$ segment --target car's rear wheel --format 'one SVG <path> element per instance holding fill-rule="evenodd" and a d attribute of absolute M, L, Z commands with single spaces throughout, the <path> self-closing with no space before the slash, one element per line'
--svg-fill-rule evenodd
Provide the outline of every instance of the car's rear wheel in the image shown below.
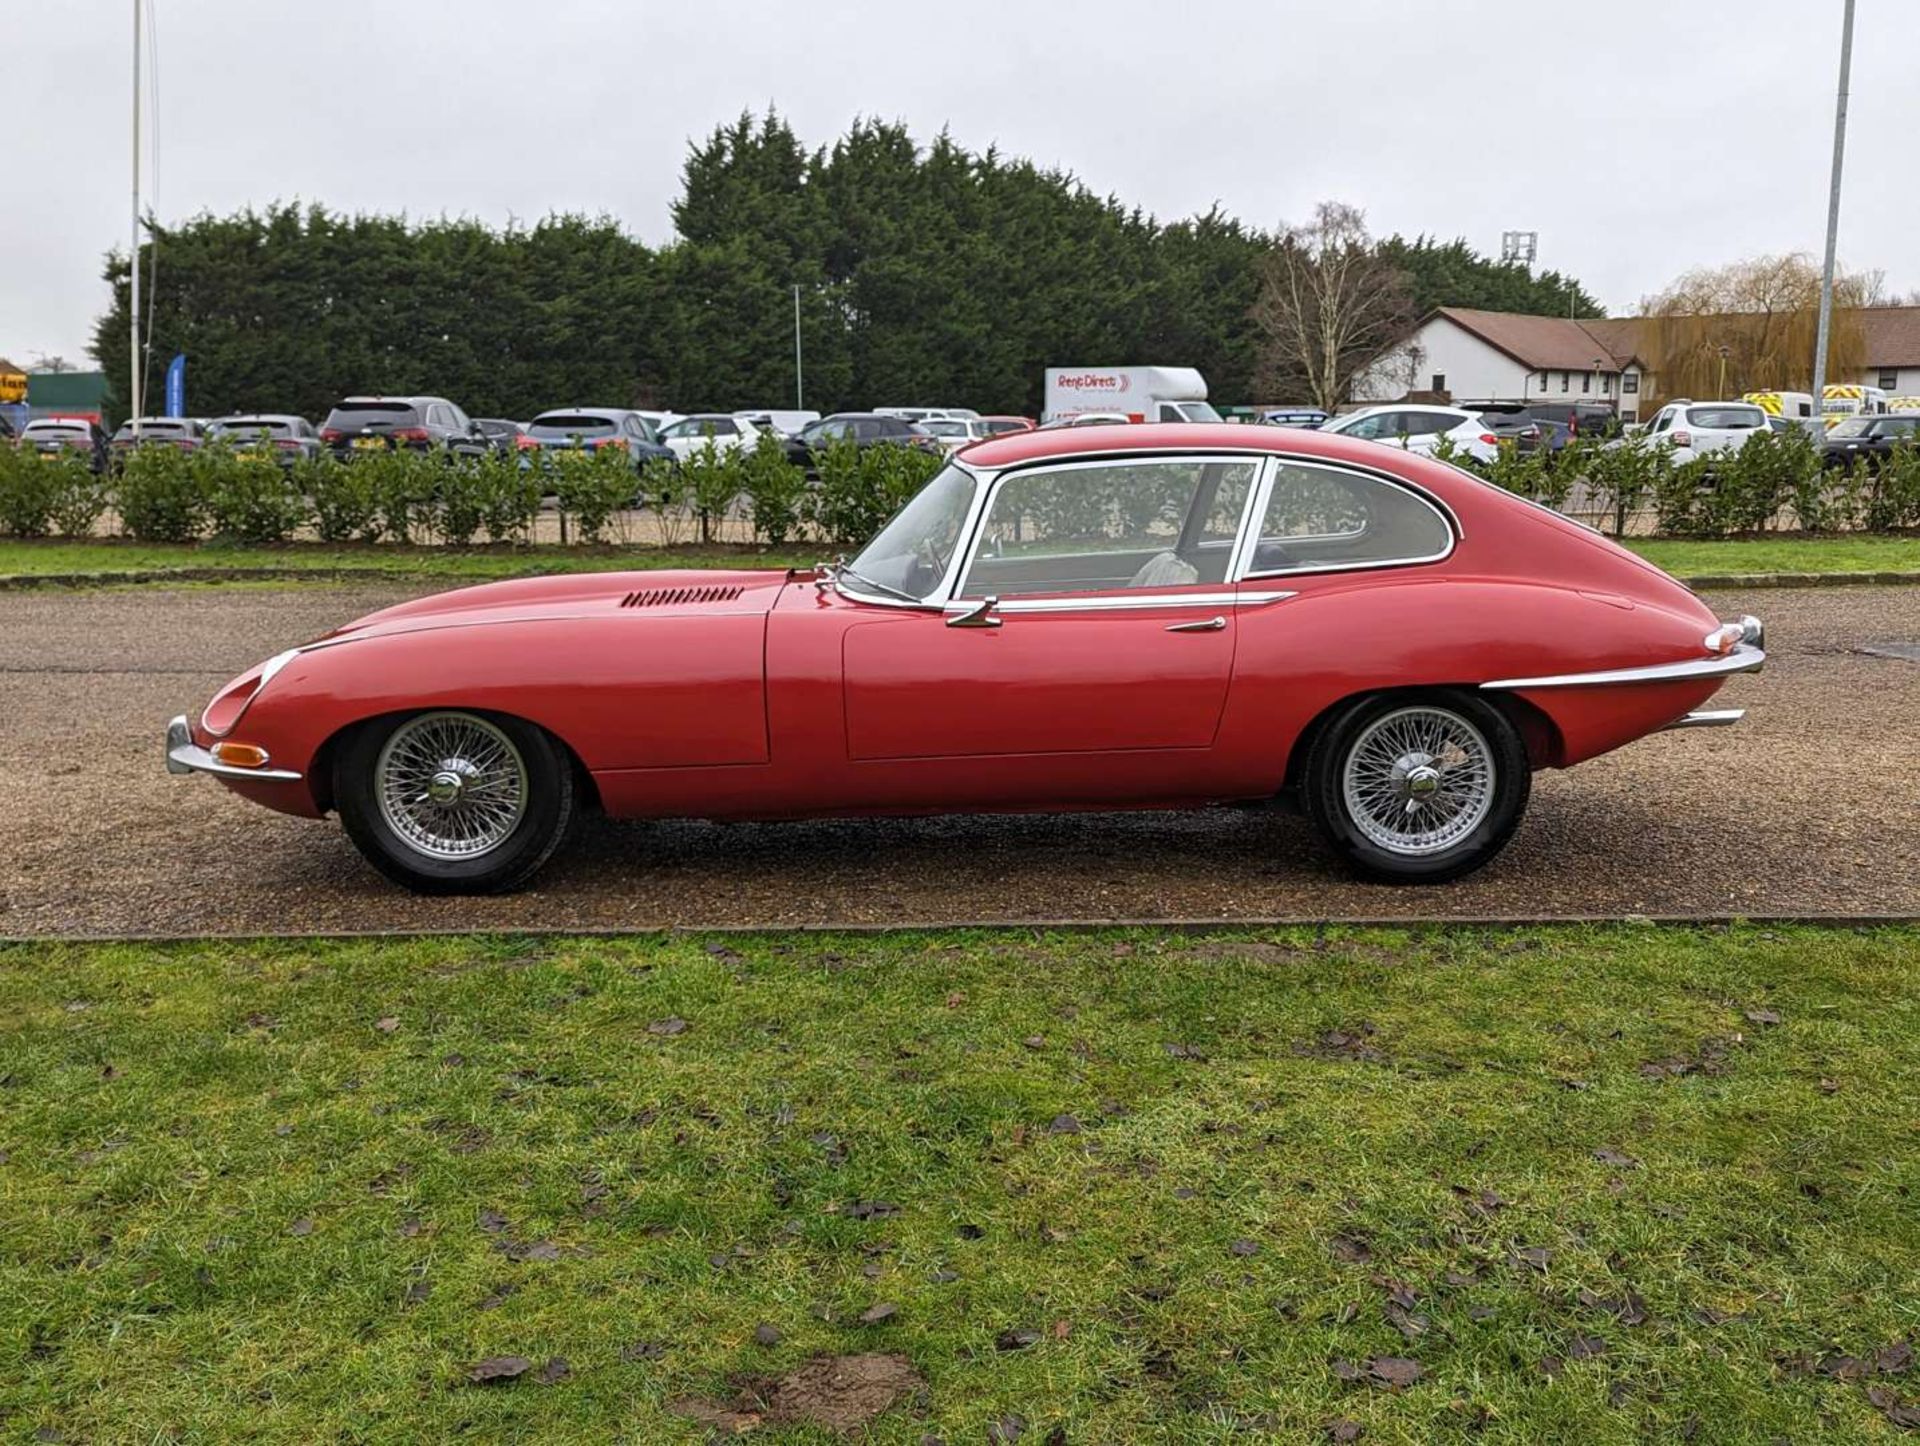
<path fill-rule="evenodd" d="M 1390 695 L 1361 700 L 1334 718 L 1315 740 L 1302 777 L 1305 808 L 1331 846 L 1358 872 L 1391 883 L 1433 883 L 1459 877 L 1487 863 L 1505 846 L 1517 828 L 1529 797 L 1531 776 L 1525 744 L 1512 722 L 1484 699 L 1454 689 L 1416 695 Z"/>
<path fill-rule="evenodd" d="M 519 886 L 544 864 L 566 836 L 576 812 L 572 762 L 552 736 L 529 723 L 501 715 L 459 710 L 436 710 L 374 721 L 358 730 L 336 754 L 333 792 L 346 832 L 364 856 L 387 877 L 417 892 L 438 894 L 502 892 Z"/>

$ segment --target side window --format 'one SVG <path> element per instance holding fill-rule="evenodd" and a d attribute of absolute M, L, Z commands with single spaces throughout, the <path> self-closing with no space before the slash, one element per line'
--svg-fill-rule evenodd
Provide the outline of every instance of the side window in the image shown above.
<path fill-rule="evenodd" d="M 1184 420 L 1178 408 L 1170 403 L 1159 403 L 1158 414 L 1158 421 L 1163 422 L 1179 422 Z"/>
<path fill-rule="evenodd" d="M 1381 480 L 1326 467 L 1289 463 L 1279 466 L 1261 523 L 1250 571 L 1263 574 L 1334 567 L 1348 568 L 1436 560 L 1452 550 L 1453 530 L 1436 506 L 1412 491 Z"/>
<path fill-rule="evenodd" d="M 470 429 L 471 421 L 467 416 L 458 406 L 449 404 L 445 410 L 448 414 L 449 424 L 462 431 Z"/>
<path fill-rule="evenodd" d="M 1346 430 L 1345 435 L 1366 440 L 1376 440 L 1383 434 L 1383 429 L 1391 422 L 1393 414 L 1387 413 L 1379 413 L 1361 420 Z"/>
<path fill-rule="evenodd" d="M 1157 590 L 1195 584 L 1223 584 L 1259 463 L 1197 458 L 1044 468 L 1016 473 L 996 485 L 960 595 L 966 597 L 1071 594 L 1132 589 Z"/>

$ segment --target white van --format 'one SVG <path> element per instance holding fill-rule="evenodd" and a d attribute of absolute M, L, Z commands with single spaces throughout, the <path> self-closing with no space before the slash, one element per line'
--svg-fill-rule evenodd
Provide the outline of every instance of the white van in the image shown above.
<path fill-rule="evenodd" d="M 1842 417 L 1851 415 L 1884 414 L 1888 411 L 1886 391 L 1878 387 L 1859 384 L 1827 384 L 1823 390 L 1822 412 L 1828 427 L 1832 426 Z"/>
<path fill-rule="evenodd" d="M 1811 418 L 1816 414 L 1812 396 L 1809 392 L 1771 390 L 1749 392 L 1742 395 L 1741 401 L 1758 406 L 1770 415 L 1791 419 Z"/>
<path fill-rule="evenodd" d="M 1219 422 L 1221 418 L 1207 400 L 1207 384 L 1195 368 L 1138 366 L 1109 368 L 1051 367 L 1046 370 L 1043 423 L 1057 422 L 1085 412 L 1120 412 L 1135 422 Z"/>

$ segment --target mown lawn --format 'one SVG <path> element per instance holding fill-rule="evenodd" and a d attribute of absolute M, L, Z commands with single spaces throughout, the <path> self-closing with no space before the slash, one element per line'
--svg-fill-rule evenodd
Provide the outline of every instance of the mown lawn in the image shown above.
<path fill-rule="evenodd" d="M 1655 564 L 1679 577 L 1768 574 L 1772 573 L 1821 574 L 1876 572 L 1920 572 L 1920 536 L 1789 536 L 1702 541 L 1632 539 L 1629 546 Z"/>
<path fill-rule="evenodd" d="M 1906 1341 L 1920 1330 L 1920 930 L 1668 929 L 1649 925 L 1516 931 L 813 935 L 5 946 L 0 960 L 0 1435 L 78 1440 L 699 1441 L 715 1421 L 782 1443 L 830 1440 L 808 1410 L 851 1420 L 883 1404 L 866 1440 L 1082 1442 L 1309 1440 L 1345 1421 L 1374 1441 L 1884 1440 L 1920 1386 Z M 804 1389 L 807 1362 L 852 1354 L 871 1390 Z M 471 1368 L 502 1357 L 518 1375 L 476 1385 Z"/>
<path fill-rule="evenodd" d="M 0 577 L 142 573 L 184 571 L 195 577 L 232 571 L 375 573 L 399 578 L 484 580 L 546 572 L 676 568 L 805 566 L 845 549 L 826 544 L 791 544 L 777 549 L 740 546 L 518 547 L 451 549 L 428 546 L 292 544 L 280 547 L 239 547 L 214 544 L 172 546 L 113 540 L 89 542 L 0 539 Z M 1704 541 L 1633 539 L 1632 548 L 1680 577 L 1795 573 L 1920 572 L 1920 536 L 1785 537 Z"/>

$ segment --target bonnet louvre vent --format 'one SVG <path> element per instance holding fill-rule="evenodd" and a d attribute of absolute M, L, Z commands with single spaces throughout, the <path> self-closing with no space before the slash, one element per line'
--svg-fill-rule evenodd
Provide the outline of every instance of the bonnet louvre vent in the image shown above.
<path fill-rule="evenodd" d="M 619 605 L 624 608 L 637 608 L 727 602 L 738 598 L 745 589 L 740 585 L 706 585 L 636 590 L 626 594 Z"/>

